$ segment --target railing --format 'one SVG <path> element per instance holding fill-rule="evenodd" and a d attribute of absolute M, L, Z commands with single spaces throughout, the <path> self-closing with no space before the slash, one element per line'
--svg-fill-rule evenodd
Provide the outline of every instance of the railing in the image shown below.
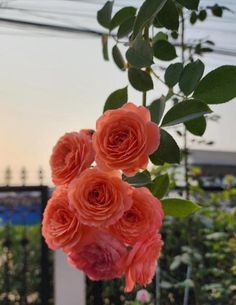
<path fill-rule="evenodd" d="M 37 172 L 39 186 L 26 186 L 28 174 L 24 167 L 19 174 L 21 186 L 10 186 L 13 178 L 10 168 L 7 168 L 4 177 L 4 182 L 5 186 L 0 187 L 0 305 L 49 305 L 53 304 L 52 260 L 49 253 L 47 246 L 42 238 L 40 225 L 42 214 L 47 202 L 49 195 L 49 187 L 43 186 L 44 174 L 42 168 Z M 87 289 L 86 293 L 87 305 L 104 305 L 105 300 L 109 300 L 109 304 L 123 305 L 127 301 L 135 298 L 135 294 L 124 295 L 123 291 L 124 285 L 123 279 L 106 282 L 92 282 L 87 279 Z M 156 277 L 148 289 L 155 295 L 154 304 L 160 304 L 160 298 L 161 292 L 160 283 L 162 275 L 157 273 Z M 212 193 L 217 192 L 222 192 L 225 188 L 217 186 L 203 186 L 204 191 Z M 184 191 L 184 187 L 176 187 L 175 191 L 181 195 Z M 186 297 L 190 290 L 186 290 Z"/>
<path fill-rule="evenodd" d="M 0 304 L 7 305 L 27 305 L 31 304 L 36 305 L 46 305 L 53 304 L 52 285 L 52 264 L 47 246 L 42 238 L 40 225 L 42 214 L 47 202 L 49 194 L 49 190 L 47 186 L 8 186 L 0 187 Z M 26 177 L 22 174 L 22 182 L 26 183 Z M 10 174 L 8 170 L 8 185 L 10 181 Z"/>

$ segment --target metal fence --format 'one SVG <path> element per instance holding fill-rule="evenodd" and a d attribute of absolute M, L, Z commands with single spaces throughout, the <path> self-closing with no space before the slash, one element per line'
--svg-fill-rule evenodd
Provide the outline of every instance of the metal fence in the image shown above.
<path fill-rule="evenodd" d="M 49 194 L 49 190 L 47 186 L 38 185 L 40 186 L 6 186 L 0 187 L 0 304 L 7 305 L 46 305 L 53 304 L 52 261 L 50 257 L 49 251 L 41 235 L 41 227 L 40 225 L 42 214 L 47 202 Z M 22 179 L 25 181 L 24 174 Z"/>
<path fill-rule="evenodd" d="M 27 176 L 26 170 L 22 169 L 20 176 L 21 186 L 12 186 L 8 185 L 12 182 L 12 174 L 9 168 L 5 171 L 5 186 L 0 187 L 0 305 L 50 305 L 54 304 L 53 295 L 53 264 L 50 252 L 42 237 L 40 225 L 43 211 L 49 197 L 49 188 L 42 185 L 43 181 L 43 173 L 40 169 L 38 173 L 39 185 L 35 186 L 26 186 Z M 124 279 L 118 279 L 111 281 L 105 281 L 93 282 L 87 279 L 86 292 L 86 305 L 102 305 L 107 304 L 124 305 L 126 302 L 135 298 L 135 292 L 125 296 L 123 292 L 124 284 Z M 160 273 L 157 272 L 156 277 L 148 289 L 154 296 L 154 304 L 160 304 Z M 222 192 L 223 187 L 215 186 L 203 186 L 204 191 L 208 193 Z M 175 192 L 181 195 L 184 193 L 184 187 L 176 187 Z M 189 294 L 189 289 L 185 289 L 184 295 Z"/>

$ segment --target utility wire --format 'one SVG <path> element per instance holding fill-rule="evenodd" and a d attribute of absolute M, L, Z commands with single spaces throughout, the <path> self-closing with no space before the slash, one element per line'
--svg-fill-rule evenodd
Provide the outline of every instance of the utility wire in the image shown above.
<path fill-rule="evenodd" d="M 0 11 L 13 11 L 45 19 L 45 22 L 41 21 L 41 19 L 38 21 L 30 21 L 7 17 L 0 17 L 0 22 L 2 23 L 25 27 L 38 28 L 47 30 L 78 34 L 86 34 L 96 36 L 100 36 L 104 33 L 98 30 L 89 28 L 87 27 L 79 26 L 72 20 L 68 20 L 67 16 L 68 17 L 77 17 L 85 19 L 90 20 L 95 18 L 95 13 L 93 14 L 94 8 L 90 8 L 99 5 L 104 4 L 105 0 L 54 0 L 49 2 L 59 3 L 63 3 L 67 4 L 71 2 L 80 4 L 84 4 L 88 5 L 87 10 L 88 12 L 81 11 L 78 6 L 75 11 L 75 8 L 67 5 L 66 10 L 50 10 L 50 8 L 45 8 L 45 9 L 41 6 L 32 7 L 32 4 L 36 4 L 39 3 L 35 0 L 25 0 L 25 2 L 30 4 L 31 8 L 26 6 L 22 8 L 16 5 L 21 1 L 15 0 L 0 3 Z M 228 56 L 236 56 L 236 51 L 222 48 L 214 48 L 213 51 L 216 54 Z M 60 22 L 60 21 L 69 23 L 71 24 L 65 25 L 60 25 L 56 24 L 48 23 L 48 19 Z M 121 1 L 115 1 L 116 7 L 122 6 L 123 2 Z M 136 6 L 139 2 L 137 1 L 133 1 Z M 174 46 L 179 47 L 178 42 Z"/>
<path fill-rule="evenodd" d="M 100 36 L 105 33 L 104 32 L 83 27 L 74 27 L 59 25 L 54 25 L 46 23 L 35 22 L 29 21 L 18 20 L 7 18 L 0 17 L 0 23 L 2 23 L 26 27 L 33 28 L 42 29 L 61 32 L 79 34 L 84 34 L 94 36 Z M 232 50 L 227 50 L 214 48 L 213 51 L 216 54 L 228 56 L 232 56 L 232 57 L 236 56 L 236 51 Z M 174 45 L 179 48 L 179 44 L 175 43 Z"/>
<path fill-rule="evenodd" d="M 71 33 L 84 34 L 89 34 L 95 36 L 100 36 L 104 33 L 99 31 L 86 28 L 78 27 L 78 28 L 66 26 L 58 25 L 54 25 L 50 24 L 33 22 L 29 21 L 18 20 L 0 17 L 0 22 L 7 24 L 12 24 L 20 26 L 28 27 L 33 28 L 45 29 L 46 30 L 59 31 Z"/>

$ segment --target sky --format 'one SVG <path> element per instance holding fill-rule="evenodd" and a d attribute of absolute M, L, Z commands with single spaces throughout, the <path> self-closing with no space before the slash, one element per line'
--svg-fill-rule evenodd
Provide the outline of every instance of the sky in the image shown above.
<path fill-rule="evenodd" d="M 7 26 L 3 24 L 0 29 L 1 46 L 0 51 L 0 184 L 3 183 L 4 169 L 8 166 L 12 167 L 16 182 L 21 166 L 26 166 L 29 172 L 29 179 L 31 183 L 37 180 L 37 169 L 41 166 L 45 169 L 46 175 L 45 183 L 49 183 L 50 177 L 48 162 L 52 148 L 60 136 L 69 131 L 79 130 L 83 128 L 95 128 L 96 119 L 102 114 L 103 105 L 108 95 L 113 91 L 128 85 L 126 74 L 117 69 L 113 62 L 104 62 L 101 52 L 101 43 L 99 38 L 82 35 L 63 35 L 35 30 L 26 30 Z M 212 107 L 216 114 L 221 116 L 220 123 L 210 123 L 204 138 L 215 141 L 215 146 L 209 147 L 190 144 L 191 148 L 197 148 L 232 151 L 236 151 L 236 142 L 233 135 L 235 128 L 236 100 L 226 104 Z M 236 49 L 236 37 L 231 23 L 221 25 L 228 27 L 229 31 L 219 34 L 223 27 L 217 27 L 210 23 L 205 27 L 201 24 L 194 33 L 196 37 L 203 34 L 208 37 L 214 29 L 219 33 L 214 32 L 219 47 L 226 46 Z M 224 64 L 236 64 L 236 58 L 229 56 L 211 55 L 203 59 L 208 62 L 206 72 Z M 157 82 L 153 93 L 147 95 L 149 101 L 161 95 L 165 90 L 161 84 Z M 129 100 L 141 104 L 141 93 L 135 93 L 133 89 L 129 87 Z M 187 35 L 192 36 L 191 28 Z"/>

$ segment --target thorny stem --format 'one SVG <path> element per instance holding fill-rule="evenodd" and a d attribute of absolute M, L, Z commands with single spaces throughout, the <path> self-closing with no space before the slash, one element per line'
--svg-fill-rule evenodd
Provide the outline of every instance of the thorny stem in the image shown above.
<path fill-rule="evenodd" d="M 147 105 L 146 105 L 147 103 L 147 93 L 145 90 L 142 95 L 142 104 L 145 108 Z M 149 28 L 147 25 L 144 29 L 144 39 L 147 41 L 149 41 Z M 147 73 L 149 70 L 150 69 L 146 69 Z"/>
<path fill-rule="evenodd" d="M 185 184 L 185 195 L 187 200 L 189 199 L 190 195 L 189 170 L 189 162 L 188 155 L 189 157 L 188 145 L 187 130 L 185 126 L 184 127 L 184 162 Z M 195 305 L 200 305 L 200 299 L 199 301 L 200 291 L 199 286 L 195 274 L 195 270 L 193 270 L 197 267 L 195 265 L 193 256 L 191 254 L 191 264 L 193 269 L 188 275 L 189 279 L 191 275 L 194 283 L 194 287 Z M 181 58 L 183 65 L 185 62 L 185 22 L 183 13 L 183 9 L 180 14 L 181 18 Z M 189 228 L 190 230 L 188 236 L 188 242 L 190 247 L 194 252 L 194 245 L 191 232 L 191 218 L 189 218 L 188 221 Z M 187 305 L 189 300 L 189 293 L 187 288 L 185 288 L 184 303 L 185 304 Z"/>
<path fill-rule="evenodd" d="M 184 55 L 185 50 L 185 46 L 184 42 L 185 38 L 184 34 L 185 32 L 185 22 L 183 12 L 182 10 L 181 15 L 181 55 L 182 63 L 186 62 L 185 61 L 185 55 L 184 57 L 185 53 Z"/>
<path fill-rule="evenodd" d="M 151 73 L 162 83 L 169 88 L 169 86 L 155 73 L 153 69 L 151 69 Z M 173 91 L 173 95 L 175 95 L 179 97 L 183 98 L 185 97 L 181 95 L 177 93 L 176 94 L 173 90 L 172 93 Z"/>
<path fill-rule="evenodd" d="M 185 174 L 185 190 L 186 194 L 185 195 L 187 200 L 189 200 L 189 177 L 188 173 L 189 169 L 188 158 L 188 149 L 187 142 L 188 144 L 187 138 L 188 140 L 187 135 L 187 130 L 185 126 L 184 128 L 184 164 L 185 172 L 184 170 Z"/>
<path fill-rule="evenodd" d="M 188 158 L 188 145 L 187 130 L 185 126 L 184 127 L 184 159 L 185 177 L 185 185 L 186 197 L 187 201 L 189 198 L 189 172 L 188 174 L 189 169 Z M 182 62 L 184 65 L 185 61 L 185 21 L 183 13 L 183 9 L 181 12 L 181 44 L 181 56 Z"/>
<path fill-rule="evenodd" d="M 160 81 L 165 85 L 168 86 L 158 75 L 153 71 L 155 70 L 151 70 L 151 73 Z"/>
<path fill-rule="evenodd" d="M 188 157 L 187 134 L 187 130 L 185 126 L 184 128 L 184 160 L 185 178 L 185 183 L 186 199 L 189 199 L 189 183 L 188 166 Z M 185 29 L 185 22 L 183 13 L 183 9 L 180 14 L 181 18 L 181 43 L 180 41 L 181 49 L 181 56 L 182 62 L 184 65 L 185 61 L 185 45 L 184 41 L 185 37 L 184 35 Z"/>
<path fill-rule="evenodd" d="M 145 108 L 146 107 L 147 93 L 148 92 L 144 91 L 142 97 L 142 104 Z"/>

